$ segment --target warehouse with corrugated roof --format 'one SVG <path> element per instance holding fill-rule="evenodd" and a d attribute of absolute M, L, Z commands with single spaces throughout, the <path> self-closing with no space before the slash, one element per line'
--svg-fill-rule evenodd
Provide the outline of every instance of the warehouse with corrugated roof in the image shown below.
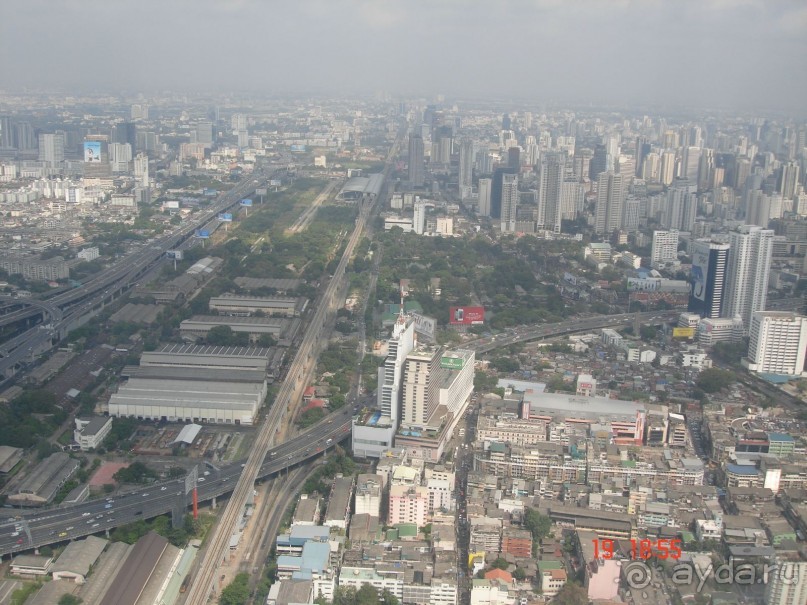
<path fill-rule="evenodd" d="M 160 421 L 252 425 L 267 394 L 267 368 L 270 350 L 265 348 L 247 347 L 223 347 L 168 345 L 159 351 L 143 353 L 140 366 L 126 367 L 122 375 L 129 377 L 110 398 L 108 406 L 110 416 Z"/>

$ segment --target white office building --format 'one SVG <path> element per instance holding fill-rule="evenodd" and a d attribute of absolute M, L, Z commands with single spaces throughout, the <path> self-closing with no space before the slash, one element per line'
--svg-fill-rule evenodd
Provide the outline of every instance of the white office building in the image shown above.
<path fill-rule="evenodd" d="M 405 316 L 402 311 L 393 327 L 393 333 L 388 343 L 388 352 L 384 365 L 378 369 L 377 409 L 353 419 L 352 436 L 353 451 L 356 456 L 377 458 L 393 446 L 395 433 L 400 423 L 403 374 L 403 367 L 407 356 L 415 347 L 414 319 Z"/>
<path fill-rule="evenodd" d="M 765 605 L 802 605 L 807 602 L 807 562 L 797 554 L 783 553 L 776 557 L 776 570 L 769 572 L 765 595 Z"/>
<path fill-rule="evenodd" d="M 754 313 L 751 320 L 748 356 L 743 362 L 749 370 L 761 373 L 794 376 L 804 376 L 805 352 L 807 348 L 807 317 L 788 312 L 767 311 Z"/>
<path fill-rule="evenodd" d="M 518 188 L 518 176 L 514 174 L 510 174 L 504 173 L 502 177 L 501 210 L 501 231 L 504 233 L 514 233 L 516 229 L 517 211 L 519 195 Z"/>
<path fill-rule="evenodd" d="M 413 225 L 413 229 L 416 234 L 420 235 L 424 234 L 426 226 L 426 204 L 420 201 L 416 201 L 414 206 Z"/>
<path fill-rule="evenodd" d="M 651 266 L 655 268 L 669 264 L 677 260 L 677 256 L 679 241 L 679 231 L 675 229 L 670 230 L 660 230 L 654 231 L 651 252 Z"/>

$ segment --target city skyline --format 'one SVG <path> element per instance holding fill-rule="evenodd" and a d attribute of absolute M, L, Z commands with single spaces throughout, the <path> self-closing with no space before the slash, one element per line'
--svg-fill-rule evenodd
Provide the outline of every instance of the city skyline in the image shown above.
<path fill-rule="evenodd" d="M 368 94 L 380 91 L 406 96 L 433 95 L 526 98 L 531 96 L 544 103 L 725 107 L 735 109 L 802 110 L 807 99 L 807 83 L 797 75 L 807 71 L 807 8 L 795 1 L 720 0 L 671 2 L 661 0 L 608 2 L 544 0 L 496 3 L 495 10 L 454 1 L 393 3 L 350 0 L 335 3 L 310 0 L 278 5 L 245 0 L 236 2 L 108 3 L 50 2 L 4 2 L 0 47 L 8 58 L 0 68 L 0 81 L 7 92 L 23 89 L 92 91 L 111 90 L 155 91 L 166 89 L 209 92 L 250 91 L 272 94 Z"/>

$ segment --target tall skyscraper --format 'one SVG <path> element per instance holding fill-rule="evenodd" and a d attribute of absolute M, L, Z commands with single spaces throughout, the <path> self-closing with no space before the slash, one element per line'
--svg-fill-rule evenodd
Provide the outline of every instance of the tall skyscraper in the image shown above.
<path fill-rule="evenodd" d="M 793 198 L 796 192 L 799 181 L 800 169 L 798 162 L 792 161 L 782 165 L 782 172 L 780 177 L 778 190 L 782 195 L 784 199 L 789 200 Z"/>
<path fill-rule="evenodd" d="M 487 217 L 491 216 L 491 199 L 492 179 L 488 178 L 480 178 L 478 182 L 478 215 L 481 216 Z"/>
<path fill-rule="evenodd" d="M 461 200 L 469 197 L 472 188 L 473 176 L 474 155 L 473 142 L 469 140 L 465 140 L 460 144 L 459 159 L 458 189 Z"/>
<path fill-rule="evenodd" d="M 706 318 L 719 318 L 724 307 L 724 300 L 728 265 L 730 254 L 730 247 L 726 244 L 717 243 L 706 240 L 700 240 L 693 243 L 693 256 L 691 272 L 691 288 L 688 306 L 688 311 L 699 314 Z"/>
<path fill-rule="evenodd" d="M 520 156 L 520 147 L 510 147 L 508 150 L 508 167 L 513 173 L 518 174 L 520 170 L 521 165 Z"/>
<path fill-rule="evenodd" d="M 505 174 L 515 174 L 508 168 L 502 168 L 504 167 L 495 169 L 492 177 L 491 194 L 491 200 L 490 217 L 496 219 L 500 219 L 502 215 L 502 204 L 503 180 Z"/>
<path fill-rule="evenodd" d="M 538 167 L 537 182 L 537 210 L 536 225 L 538 229 L 543 229 L 557 233 L 561 233 L 561 221 L 562 215 L 561 200 L 565 170 L 566 153 L 544 153 L 541 157 Z"/>
<path fill-rule="evenodd" d="M 682 172 L 681 177 L 689 179 L 696 183 L 697 183 L 699 163 L 700 163 L 701 151 L 700 147 L 694 147 L 690 146 L 683 149 Z"/>
<path fill-rule="evenodd" d="M 196 124 L 191 142 L 201 143 L 207 148 L 212 147 L 214 142 L 214 131 L 212 122 L 208 121 L 201 121 Z"/>
<path fill-rule="evenodd" d="M 656 183 L 660 181 L 661 161 L 659 155 L 653 152 L 649 152 L 645 157 L 641 169 L 641 178 L 646 181 Z"/>
<path fill-rule="evenodd" d="M 637 137 L 635 145 L 635 176 L 643 178 L 642 174 L 644 161 L 652 149 L 650 144 L 645 137 Z"/>
<path fill-rule="evenodd" d="M 407 356 L 413 350 L 415 341 L 414 330 L 414 320 L 406 317 L 401 309 L 393 329 L 393 333 L 388 343 L 388 353 L 384 365 L 379 368 L 378 375 L 378 406 L 384 416 L 390 418 L 395 428 L 399 425 L 401 410 L 401 398 L 403 366 Z"/>
<path fill-rule="evenodd" d="M 447 166 L 451 164 L 453 152 L 454 152 L 454 138 L 450 135 L 440 137 L 440 161 Z"/>
<path fill-rule="evenodd" d="M 502 181 L 501 208 L 501 232 L 512 233 L 516 231 L 516 223 L 519 194 L 518 187 L 518 176 L 514 174 L 503 174 Z"/>
<path fill-rule="evenodd" d="M 600 234 L 610 234 L 617 230 L 621 227 L 624 200 L 623 177 L 610 171 L 599 173 L 595 218 L 595 233 Z"/>
<path fill-rule="evenodd" d="M 693 181 L 686 179 L 676 179 L 668 191 L 665 210 L 662 223 L 666 228 L 687 232 L 692 231 L 697 213 L 697 202 L 696 187 Z"/>
<path fill-rule="evenodd" d="M 137 132 L 136 125 L 131 122 L 122 122 L 115 125 L 115 128 L 113 132 L 113 142 L 122 144 L 126 144 L 128 143 L 133 151 L 136 149 L 137 139 Z"/>
<path fill-rule="evenodd" d="M 404 366 L 401 426 L 408 428 L 425 428 L 439 402 L 439 392 L 441 372 L 441 363 L 442 347 L 433 346 L 414 349 L 406 358 Z"/>
<path fill-rule="evenodd" d="M 414 233 L 421 235 L 425 232 L 426 220 L 426 203 L 417 200 L 414 205 L 413 226 Z"/>
<path fill-rule="evenodd" d="M 748 356 L 742 363 L 750 370 L 761 373 L 794 376 L 804 376 L 805 356 L 807 349 L 807 317 L 798 315 L 792 312 L 764 311 L 753 313 L 749 332 L 750 338 Z"/>
<path fill-rule="evenodd" d="M 247 116 L 243 114 L 238 113 L 231 115 L 231 128 L 233 132 L 235 132 L 248 129 L 247 120 Z"/>
<path fill-rule="evenodd" d="M 594 181 L 598 180 L 600 174 L 614 168 L 608 166 L 607 157 L 607 150 L 605 145 L 600 144 L 596 146 L 590 161 L 589 174 L 590 181 Z"/>
<path fill-rule="evenodd" d="M 60 167 L 64 160 L 64 137 L 63 133 L 49 134 L 44 133 L 39 135 L 39 160 L 45 163 L 48 167 L 53 168 Z"/>
<path fill-rule="evenodd" d="M 112 173 L 124 173 L 129 171 L 129 164 L 132 159 L 132 147 L 127 143 L 110 143 L 108 146 L 109 162 L 112 164 Z"/>
<path fill-rule="evenodd" d="M 737 315 L 742 318 L 745 333 L 748 333 L 753 313 L 765 310 L 773 244 L 774 231 L 761 228 L 757 226 L 744 225 L 730 233 L 730 248 L 727 278 L 727 288 L 723 313 L 724 317 L 732 318 Z"/>
<path fill-rule="evenodd" d="M 89 134 L 85 137 L 85 143 L 96 142 L 100 145 L 100 161 L 83 161 L 83 174 L 85 178 L 107 178 L 112 176 L 112 166 L 109 155 L 109 143 L 107 135 Z M 85 160 L 91 159 L 85 153 Z"/>
<path fill-rule="evenodd" d="M 0 148 L 15 148 L 14 124 L 12 123 L 11 118 L 5 116 L 0 118 Z"/>
<path fill-rule="evenodd" d="M 148 156 L 140 152 L 134 159 L 134 174 L 139 186 L 143 188 L 149 188 L 149 171 Z"/>
<path fill-rule="evenodd" d="M 502 120 L 502 130 L 510 130 L 511 128 L 511 119 L 509 115 L 510 114 L 504 114 Z"/>
<path fill-rule="evenodd" d="M 409 159 L 408 157 L 409 166 L 408 170 L 409 174 L 409 181 L 413 187 L 422 187 L 425 181 L 424 172 L 424 143 L 422 137 L 418 134 L 412 133 L 409 137 Z"/>
<path fill-rule="evenodd" d="M 567 174 L 562 184 L 561 197 L 561 219 L 570 220 L 574 220 L 579 212 L 583 212 L 585 201 L 585 189 L 583 184 L 578 181 L 576 176 Z"/>
<path fill-rule="evenodd" d="M 670 185 L 673 181 L 675 177 L 676 159 L 676 155 L 674 151 L 665 151 L 662 155 L 661 159 L 660 178 L 660 182 L 664 185 Z"/>

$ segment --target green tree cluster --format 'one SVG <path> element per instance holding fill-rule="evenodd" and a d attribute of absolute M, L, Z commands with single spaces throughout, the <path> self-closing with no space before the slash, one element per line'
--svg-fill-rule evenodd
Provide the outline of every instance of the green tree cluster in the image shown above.
<path fill-rule="evenodd" d="M 239 573 L 228 586 L 223 589 L 219 600 L 220 605 L 246 605 L 250 595 L 249 586 L 249 575 L 246 573 Z"/>
<path fill-rule="evenodd" d="M 551 519 L 537 510 L 532 508 L 526 508 L 524 518 L 524 527 L 531 532 L 533 540 L 533 555 L 537 554 L 538 548 L 540 541 L 546 538 L 550 534 L 552 525 Z"/>
<path fill-rule="evenodd" d="M 119 469 L 112 477 L 120 483 L 143 484 L 150 482 L 156 479 L 158 475 L 155 471 L 141 462 L 135 462 L 127 467 Z"/>
<path fill-rule="evenodd" d="M 716 368 L 709 368 L 701 371 L 696 381 L 696 386 L 706 393 L 715 393 L 728 386 L 734 383 L 736 379 L 732 372 Z"/>
<path fill-rule="evenodd" d="M 337 587 L 334 593 L 334 597 L 332 601 L 319 597 L 314 601 L 318 605 L 399 605 L 399 600 L 388 591 L 384 590 L 380 594 L 376 588 L 368 584 L 364 584 L 358 589 L 352 586 L 342 587 L 344 586 Z"/>
<path fill-rule="evenodd" d="M 6 445 L 28 449 L 35 445 L 41 437 L 49 436 L 67 417 L 67 412 L 56 405 L 56 399 L 53 393 L 43 390 L 27 390 L 6 406 L 0 406 L 0 445 Z"/>
<path fill-rule="evenodd" d="M 330 455 L 326 463 L 318 468 L 306 481 L 302 488 L 303 493 L 310 494 L 314 492 L 322 494 L 326 494 L 328 490 L 324 480 L 333 478 L 338 474 L 342 474 L 346 476 L 352 476 L 356 471 L 356 465 L 354 461 L 344 453 L 341 449 L 337 448 L 335 455 Z"/>

